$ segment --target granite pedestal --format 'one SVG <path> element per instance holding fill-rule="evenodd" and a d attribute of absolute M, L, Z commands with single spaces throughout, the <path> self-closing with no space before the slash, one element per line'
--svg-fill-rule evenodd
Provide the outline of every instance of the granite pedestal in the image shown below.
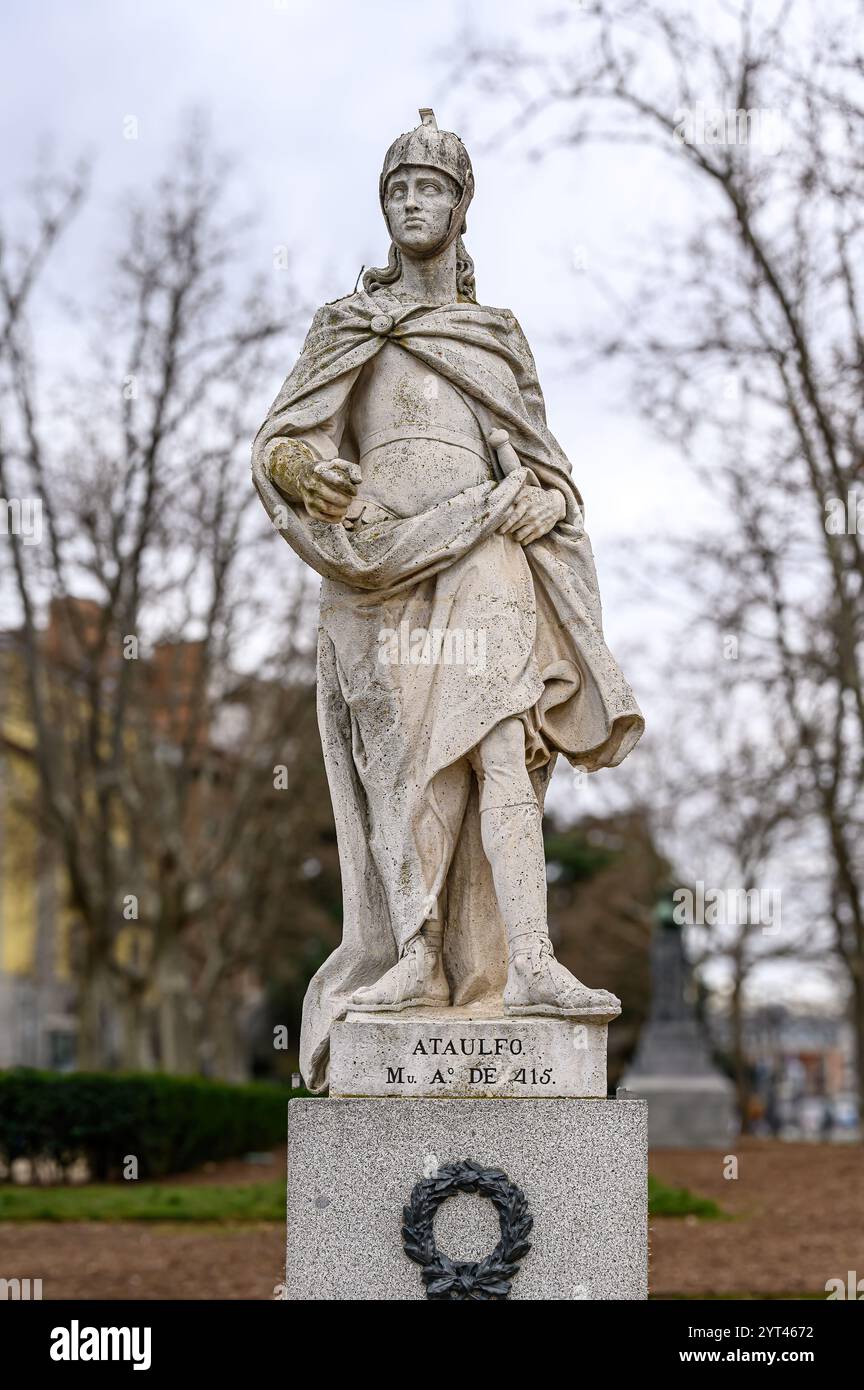
<path fill-rule="evenodd" d="M 420 1267 L 405 1255 L 401 1234 L 403 1210 L 416 1184 L 449 1164 L 465 1160 L 502 1171 L 524 1192 L 533 1221 L 530 1250 L 521 1260 L 508 1297 L 523 1300 L 639 1300 L 647 1298 L 647 1168 L 646 1107 L 643 1101 L 595 1099 L 407 1098 L 300 1099 L 289 1102 L 286 1299 L 377 1301 L 427 1299 Z M 460 1193 L 441 1205 L 434 1222 L 435 1244 L 455 1260 L 481 1260 L 495 1248 L 501 1231 L 494 1207 L 483 1197 Z"/>

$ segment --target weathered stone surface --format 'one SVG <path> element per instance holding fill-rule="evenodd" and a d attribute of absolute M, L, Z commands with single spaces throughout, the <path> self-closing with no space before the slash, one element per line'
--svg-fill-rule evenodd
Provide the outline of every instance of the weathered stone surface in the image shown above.
<path fill-rule="evenodd" d="M 408 1010 L 392 1015 L 350 1014 L 346 1020 L 335 1025 L 331 1034 L 330 1096 L 489 1097 L 606 1097 L 607 1024 L 537 1017 L 518 1019 L 501 1015 L 486 1018 L 466 1007 L 439 1012 L 435 1010 Z"/>
<path fill-rule="evenodd" d="M 288 1300 L 380 1301 L 426 1299 L 420 1268 L 404 1254 L 401 1237 L 402 1211 L 416 1183 L 448 1163 L 468 1159 L 503 1172 L 524 1191 L 533 1217 L 532 1246 L 513 1281 L 512 1300 L 637 1300 L 647 1298 L 647 1155 L 645 1102 L 609 1100 L 499 1100 L 315 1099 L 289 1102 L 286 1296 Z M 483 1259 L 498 1241 L 498 1224 L 490 1203 L 466 1194 L 446 1201 L 435 1220 L 435 1242 L 453 1259 Z"/>

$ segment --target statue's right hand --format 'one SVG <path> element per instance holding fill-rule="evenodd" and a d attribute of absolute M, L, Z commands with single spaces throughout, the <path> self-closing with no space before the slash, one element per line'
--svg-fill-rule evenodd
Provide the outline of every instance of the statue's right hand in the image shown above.
<path fill-rule="evenodd" d="M 340 523 L 357 492 L 357 486 L 362 480 L 362 472 L 357 464 L 339 458 L 305 466 L 296 480 L 307 513 L 315 519 L 334 524 Z"/>

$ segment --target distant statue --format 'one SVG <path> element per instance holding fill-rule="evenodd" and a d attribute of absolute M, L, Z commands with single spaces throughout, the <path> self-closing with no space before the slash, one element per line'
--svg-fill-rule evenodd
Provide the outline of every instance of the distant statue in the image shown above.
<path fill-rule="evenodd" d="M 548 933 L 541 807 L 558 752 L 587 772 L 619 764 L 644 729 L 641 711 L 604 642 L 595 567 L 570 464 L 549 429 L 531 350 L 512 312 L 477 304 L 473 264 L 461 238 L 475 183 L 467 151 L 456 134 L 438 130 L 432 111 L 421 110 L 421 125 L 392 143 L 380 177 L 380 201 L 392 243 L 386 267 L 365 272 L 362 289 L 318 310 L 299 358 L 255 439 L 252 472 L 263 503 L 292 549 L 322 576 L 318 657 L 319 720 L 338 836 L 344 899 L 343 941 L 310 983 L 304 1006 L 300 1066 L 311 1089 L 326 1086 L 330 1028 L 350 1011 L 377 1013 L 468 1005 L 498 1013 L 609 1021 L 621 1011 L 614 994 L 585 986 L 556 960 Z"/>

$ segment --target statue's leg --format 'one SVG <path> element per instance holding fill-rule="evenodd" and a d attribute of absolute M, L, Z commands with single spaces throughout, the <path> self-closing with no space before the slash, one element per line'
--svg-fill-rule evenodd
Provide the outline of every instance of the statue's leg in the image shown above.
<path fill-rule="evenodd" d="M 400 1011 L 409 1007 L 446 1006 L 450 1004 L 450 989 L 443 966 L 443 925 L 439 906 L 433 899 L 430 903 L 430 917 L 404 947 L 398 961 L 373 985 L 358 989 L 351 997 L 350 1008 L 362 1011 Z M 471 780 L 471 765 L 464 759 L 448 768 L 436 781 L 435 800 L 437 814 L 450 829 L 450 841 L 454 849 L 464 816 Z M 448 866 L 444 864 L 444 879 Z"/>
<path fill-rule="evenodd" d="M 481 837 L 484 851 L 490 863 L 499 909 L 507 929 L 509 948 L 508 976 L 504 994 L 505 1012 L 517 1014 L 541 1014 L 610 1019 L 620 1014 L 620 1001 L 609 991 L 589 989 L 555 959 L 547 924 L 546 870 L 542 831 L 542 815 L 525 762 L 524 726 L 516 717 L 504 720 L 491 731 L 474 752 L 471 759 L 479 780 Z"/>

